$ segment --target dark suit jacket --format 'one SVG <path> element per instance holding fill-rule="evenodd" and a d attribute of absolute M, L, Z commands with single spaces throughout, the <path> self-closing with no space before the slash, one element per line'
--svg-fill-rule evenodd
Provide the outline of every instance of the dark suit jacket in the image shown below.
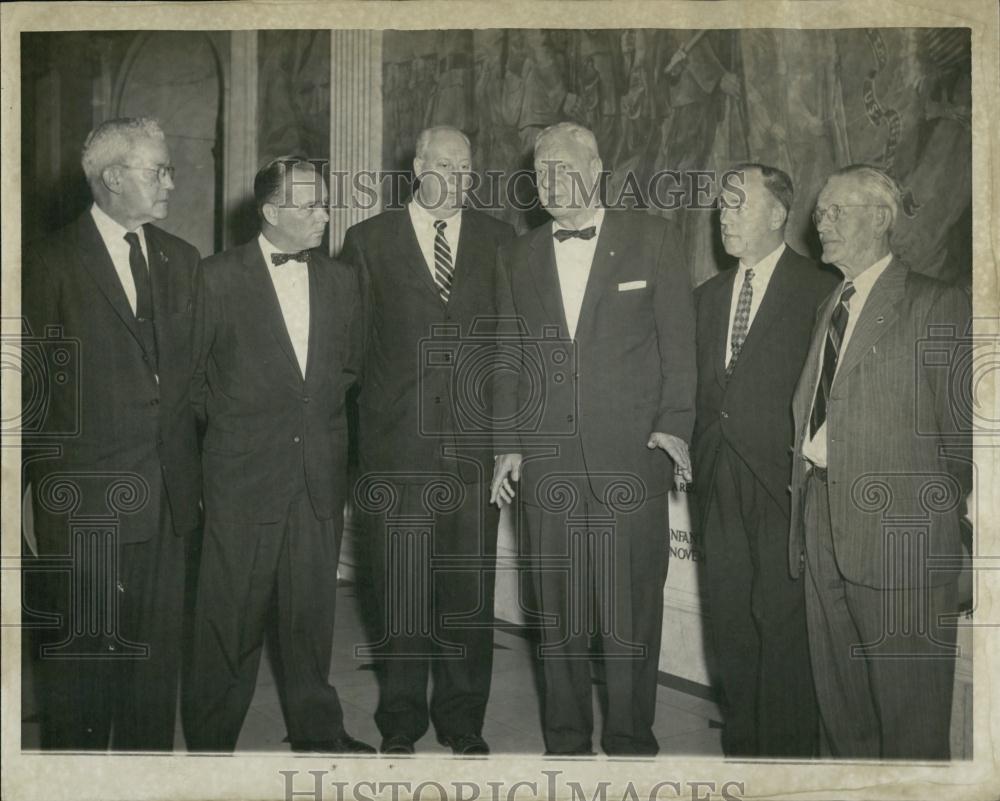
<path fill-rule="evenodd" d="M 341 514 L 346 496 L 348 442 L 344 395 L 356 380 L 360 350 L 360 294 L 355 270 L 314 251 L 308 267 L 310 320 L 306 376 L 302 376 L 257 238 L 248 243 L 204 260 L 195 308 L 195 366 L 192 381 L 192 404 L 205 425 L 203 460 L 206 515 L 213 519 L 261 523 L 282 521 L 293 497 L 305 486 L 318 519 L 327 519 Z"/>
<path fill-rule="evenodd" d="M 134 512 L 122 516 L 119 530 L 122 543 L 148 541 L 158 530 L 160 486 L 165 485 L 175 532 L 186 533 L 199 526 L 200 474 L 195 426 L 189 402 L 191 307 L 199 254 L 193 246 L 150 224 L 144 226 L 152 288 L 159 367 L 143 347 L 133 311 L 89 210 L 73 223 L 25 250 L 22 275 L 22 311 L 34 340 L 28 347 L 47 367 L 49 381 L 41 393 L 34 371 L 25 371 L 23 408 L 41 412 L 27 422 L 25 459 L 32 457 L 30 445 L 58 445 L 59 456 L 28 462 L 27 476 L 34 488 L 37 540 L 42 553 L 60 553 L 66 549 L 66 527 L 50 517 L 37 501 L 44 477 L 56 471 L 91 475 L 80 484 L 83 504 L 95 514 L 108 513 L 102 490 L 92 479 L 97 474 L 135 473 L 151 490 L 150 501 Z M 61 349 L 70 355 L 64 371 L 59 355 Z M 45 399 L 45 408 L 34 405 Z"/>
<path fill-rule="evenodd" d="M 841 361 L 830 394 L 827 419 L 830 513 L 837 564 L 847 581 L 876 588 L 906 587 L 922 580 L 936 585 L 955 579 L 955 573 L 936 572 L 916 576 L 884 558 L 891 531 L 925 532 L 927 553 L 949 557 L 960 556 L 959 522 L 963 499 L 971 487 L 969 383 L 969 344 L 967 334 L 971 311 L 966 293 L 910 270 L 895 258 L 872 288 Z M 801 454 L 830 317 L 840 295 L 837 288 L 818 311 L 809 353 L 793 399 L 795 429 L 789 562 L 793 575 L 797 575 L 804 534 L 803 501 L 807 464 Z M 946 459 L 941 447 L 946 446 L 956 457 Z M 918 550 L 907 552 L 919 559 Z"/>
<path fill-rule="evenodd" d="M 495 262 L 497 247 L 515 236 L 512 227 L 480 211 L 463 210 L 460 238 L 454 258 L 454 278 L 448 304 L 443 303 L 421 251 L 407 208 L 386 211 L 348 229 L 341 257 L 359 268 L 365 297 L 366 343 L 363 384 L 359 397 L 359 453 L 362 470 L 418 474 L 442 465 L 455 469 L 466 482 L 492 476 L 491 426 L 493 415 L 490 376 L 495 344 Z M 462 460 L 441 462 L 442 447 L 460 447 Z"/>
<path fill-rule="evenodd" d="M 600 499 L 608 487 L 594 478 L 599 473 L 631 473 L 641 478 L 648 496 L 668 492 L 673 483 L 673 465 L 663 451 L 646 448 L 650 432 L 668 432 L 689 442 L 693 428 L 696 375 L 694 338 L 695 324 L 690 281 L 679 245 L 665 221 L 641 212 L 607 210 L 600 231 L 574 341 L 569 338 L 558 277 L 551 224 L 545 224 L 525 234 L 500 251 L 498 270 L 498 309 L 503 318 L 517 318 L 521 331 L 504 330 L 497 372 L 496 412 L 499 423 L 497 451 L 527 453 L 536 445 L 561 448 L 569 436 L 578 432 L 591 485 Z M 527 460 L 522 473 L 523 499 L 530 504 L 536 499 L 534 481 L 544 473 L 560 469 L 559 460 L 545 459 L 537 472 Z M 643 287 L 622 291 L 619 285 L 644 281 Z"/>
<path fill-rule="evenodd" d="M 793 433 L 791 399 L 807 353 L 817 307 L 837 283 L 837 276 L 786 246 L 772 276 L 732 374 L 727 380 L 725 362 L 730 310 L 737 270 L 733 268 L 710 279 L 694 290 L 697 316 L 698 381 L 697 412 L 692 455 L 699 519 L 703 519 L 712 488 L 716 455 L 724 441 L 740 456 L 782 510 L 788 515 Z"/>

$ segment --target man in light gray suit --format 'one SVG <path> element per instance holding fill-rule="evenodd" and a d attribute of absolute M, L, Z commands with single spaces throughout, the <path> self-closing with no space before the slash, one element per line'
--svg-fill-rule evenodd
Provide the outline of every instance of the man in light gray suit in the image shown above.
<path fill-rule="evenodd" d="M 959 520 L 971 482 L 969 417 L 956 407 L 954 368 L 965 360 L 970 308 L 965 293 L 907 269 L 890 251 L 890 235 L 900 207 L 899 188 L 886 173 L 860 164 L 842 169 L 829 178 L 819 196 L 813 217 L 823 246 L 823 260 L 840 269 L 845 279 L 820 307 L 807 360 L 793 400 L 795 432 L 789 560 L 793 576 L 804 571 L 810 651 L 825 744 L 833 757 L 948 759 L 955 648 L 956 572 L 944 568 L 961 554 Z"/>

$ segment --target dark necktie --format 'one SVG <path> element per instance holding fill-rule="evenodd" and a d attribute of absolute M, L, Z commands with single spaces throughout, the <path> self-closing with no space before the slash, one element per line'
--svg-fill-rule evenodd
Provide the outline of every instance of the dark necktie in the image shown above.
<path fill-rule="evenodd" d="M 446 221 L 438 220 L 433 223 L 436 230 L 434 242 L 434 279 L 443 302 L 448 303 L 453 280 L 453 266 L 451 250 L 445 235 Z"/>
<path fill-rule="evenodd" d="M 810 436 L 814 437 L 827 418 L 827 407 L 833 380 L 836 372 L 849 315 L 849 300 L 856 293 L 852 282 L 847 282 L 831 317 L 824 348 L 822 369 L 810 419 Z"/>
<path fill-rule="evenodd" d="M 748 333 L 752 300 L 752 281 L 754 277 L 754 272 L 751 268 L 746 270 L 743 282 L 738 299 L 733 324 L 730 346 L 730 359 L 726 369 L 726 375 L 731 376 Z"/>
<path fill-rule="evenodd" d="M 309 263 L 311 256 L 311 252 L 309 249 L 293 253 L 272 253 L 271 257 L 272 262 L 276 267 L 290 261 L 302 262 Z"/>
<path fill-rule="evenodd" d="M 129 264 L 133 279 L 136 293 L 136 306 L 135 313 L 138 321 L 152 320 L 153 316 L 151 284 L 148 267 L 139 242 L 138 235 L 134 232 L 127 232 L 124 237 L 129 245 Z"/>
<path fill-rule="evenodd" d="M 596 226 L 591 226 L 586 228 L 577 230 L 565 229 L 560 228 L 553 231 L 553 235 L 560 243 L 572 238 L 578 238 L 584 240 L 589 240 L 596 236 Z"/>

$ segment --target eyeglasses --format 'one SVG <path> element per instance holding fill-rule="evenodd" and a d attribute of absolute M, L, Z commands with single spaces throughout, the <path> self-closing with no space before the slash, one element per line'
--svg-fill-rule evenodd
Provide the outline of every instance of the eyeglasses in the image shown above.
<path fill-rule="evenodd" d="M 857 207 L 885 207 L 884 204 L 876 204 L 870 203 L 868 204 L 832 204 L 825 209 L 817 208 L 813 211 L 812 216 L 813 223 L 817 226 L 826 218 L 832 223 L 835 223 L 839 218 L 843 209 Z"/>
<path fill-rule="evenodd" d="M 121 164 L 120 167 L 139 171 L 155 173 L 158 181 L 162 183 L 168 178 L 173 181 L 177 169 L 171 165 L 152 167 L 146 167 L 134 165 Z"/>

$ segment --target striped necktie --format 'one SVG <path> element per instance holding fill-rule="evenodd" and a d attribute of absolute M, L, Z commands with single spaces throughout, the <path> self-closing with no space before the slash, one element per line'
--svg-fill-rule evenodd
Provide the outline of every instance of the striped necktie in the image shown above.
<path fill-rule="evenodd" d="M 447 304 L 449 300 L 453 277 L 453 269 L 452 254 L 445 233 L 447 222 L 443 220 L 438 220 L 433 223 L 436 230 L 434 242 L 434 279 L 439 291 L 442 301 Z"/>
<path fill-rule="evenodd" d="M 737 302 L 731 337 L 730 360 L 726 368 L 726 375 L 730 376 L 734 369 L 742 347 L 748 334 L 750 313 L 753 293 L 752 286 L 755 271 L 751 268 L 746 270 L 743 282 Z"/>
<path fill-rule="evenodd" d="M 814 437 L 825 421 L 827 414 L 827 407 L 833 380 L 836 373 L 840 353 L 849 316 L 849 300 L 856 293 L 852 282 L 846 282 L 837 305 L 831 317 L 824 348 L 822 369 L 810 419 L 810 436 Z"/>

